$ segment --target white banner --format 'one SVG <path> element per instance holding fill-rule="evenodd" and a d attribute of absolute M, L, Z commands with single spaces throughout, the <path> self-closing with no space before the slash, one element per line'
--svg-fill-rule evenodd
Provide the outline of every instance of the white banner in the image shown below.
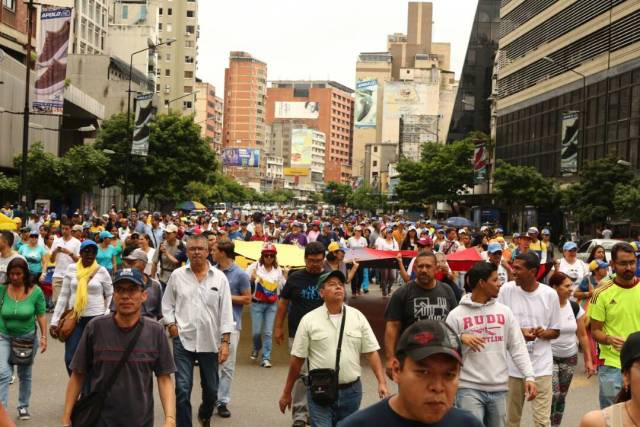
<path fill-rule="evenodd" d="M 290 119 L 319 119 L 319 102 L 283 102 L 277 101 L 275 104 L 275 118 Z"/>

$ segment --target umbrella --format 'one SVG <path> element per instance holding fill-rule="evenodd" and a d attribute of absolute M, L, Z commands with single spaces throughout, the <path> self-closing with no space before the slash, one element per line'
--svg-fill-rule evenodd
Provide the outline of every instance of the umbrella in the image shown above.
<path fill-rule="evenodd" d="M 468 249 L 450 254 L 446 258 L 448 264 L 452 271 L 466 271 L 470 270 L 472 266 L 478 262 L 483 261 L 482 257 L 480 255 L 474 247 Z"/>
<path fill-rule="evenodd" d="M 471 221 L 465 218 L 461 217 L 451 217 L 446 220 L 445 225 L 457 228 L 469 227 L 473 227 L 474 223 Z"/>
<path fill-rule="evenodd" d="M 177 209 L 186 211 L 197 210 L 202 210 L 206 209 L 206 206 L 205 206 L 199 202 L 195 201 L 186 201 L 177 205 Z"/>

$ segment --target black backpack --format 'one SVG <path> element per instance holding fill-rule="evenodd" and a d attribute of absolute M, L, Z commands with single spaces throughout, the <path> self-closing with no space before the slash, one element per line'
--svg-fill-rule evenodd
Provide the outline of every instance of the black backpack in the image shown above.
<path fill-rule="evenodd" d="M 574 301 L 569 301 L 571 305 L 574 316 L 576 319 L 577 321 L 577 317 L 580 310 L 580 307 L 578 303 Z"/>

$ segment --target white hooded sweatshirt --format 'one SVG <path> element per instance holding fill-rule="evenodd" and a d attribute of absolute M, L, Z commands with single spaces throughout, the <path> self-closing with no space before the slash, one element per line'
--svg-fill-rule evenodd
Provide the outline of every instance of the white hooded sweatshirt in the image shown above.
<path fill-rule="evenodd" d="M 466 388 L 490 392 L 508 391 L 508 372 L 507 357 L 511 358 L 526 380 L 534 380 L 534 372 L 519 324 L 509 307 L 492 299 L 485 304 L 476 303 L 471 300 L 471 294 L 465 294 L 456 308 L 449 313 L 446 321 L 458 335 L 465 334 L 471 334 L 483 337 L 485 341 L 485 345 L 481 352 L 476 352 L 463 344 L 463 364 L 460 376 L 459 388 Z"/>

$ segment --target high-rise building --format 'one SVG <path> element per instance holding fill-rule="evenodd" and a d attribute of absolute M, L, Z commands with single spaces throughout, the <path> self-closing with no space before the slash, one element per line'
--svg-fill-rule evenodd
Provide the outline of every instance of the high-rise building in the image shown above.
<path fill-rule="evenodd" d="M 352 126 L 354 101 L 353 96 L 353 90 L 335 81 L 273 81 L 267 91 L 267 98 L 266 119 L 268 124 L 273 124 L 285 122 L 302 123 L 325 134 L 326 140 L 324 151 L 325 155 L 323 177 L 325 183 L 333 181 L 343 183 L 351 183 L 352 177 Z"/>
<path fill-rule="evenodd" d="M 492 79 L 496 54 L 498 48 L 501 0 L 479 0 L 472 28 L 458 89 L 451 122 L 448 132 L 447 141 L 452 142 L 463 138 L 472 131 L 481 131 L 488 135 L 491 133 L 491 109 Z"/>
<path fill-rule="evenodd" d="M 157 76 L 156 90 L 160 100 L 160 104 L 166 110 L 180 111 L 185 114 L 190 114 L 194 112 L 194 99 L 193 92 L 195 91 L 199 32 L 198 17 L 198 6 L 196 0 L 158 0 L 159 4 L 158 14 L 159 18 L 159 34 L 158 43 L 172 39 L 176 40 L 169 46 L 162 46 L 158 52 L 158 59 L 156 72 Z"/>
<path fill-rule="evenodd" d="M 76 54 L 104 54 L 106 49 L 106 41 L 108 26 L 108 0 L 75 0 L 74 11 L 74 18 L 69 45 L 70 49 L 69 53 Z"/>
<path fill-rule="evenodd" d="M 265 111 L 266 95 L 267 64 L 253 57 L 247 52 L 234 51 L 230 53 L 228 67 L 225 71 L 225 85 L 223 127 L 223 148 L 228 149 L 249 149 L 261 151 L 265 151 L 266 141 Z M 225 173 L 235 178 L 242 183 L 260 191 L 261 187 L 261 176 L 264 172 L 264 164 L 261 163 L 260 167 L 247 167 L 225 166 Z"/>
<path fill-rule="evenodd" d="M 222 118 L 223 104 L 221 99 L 217 97 L 215 87 L 209 83 L 197 79 L 196 88 L 197 92 L 196 96 L 195 113 L 194 121 L 201 126 L 201 134 L 203 138 L 207 138 L 213 151 L 219 154 L 222 154 Z"/>
<path fill-rule="evenodd" d="M 586 0 L 577 2 L 529 1 L 502 1 L 497 83 L 497 116 L 496 157 L 518 165 L 533 166 L 545 176 L 572 180 L 585 163 L 609 155 L 630 163 L 636 170 L 640 165 L 640 30 L 640 3 L 636 0 Z"/>

